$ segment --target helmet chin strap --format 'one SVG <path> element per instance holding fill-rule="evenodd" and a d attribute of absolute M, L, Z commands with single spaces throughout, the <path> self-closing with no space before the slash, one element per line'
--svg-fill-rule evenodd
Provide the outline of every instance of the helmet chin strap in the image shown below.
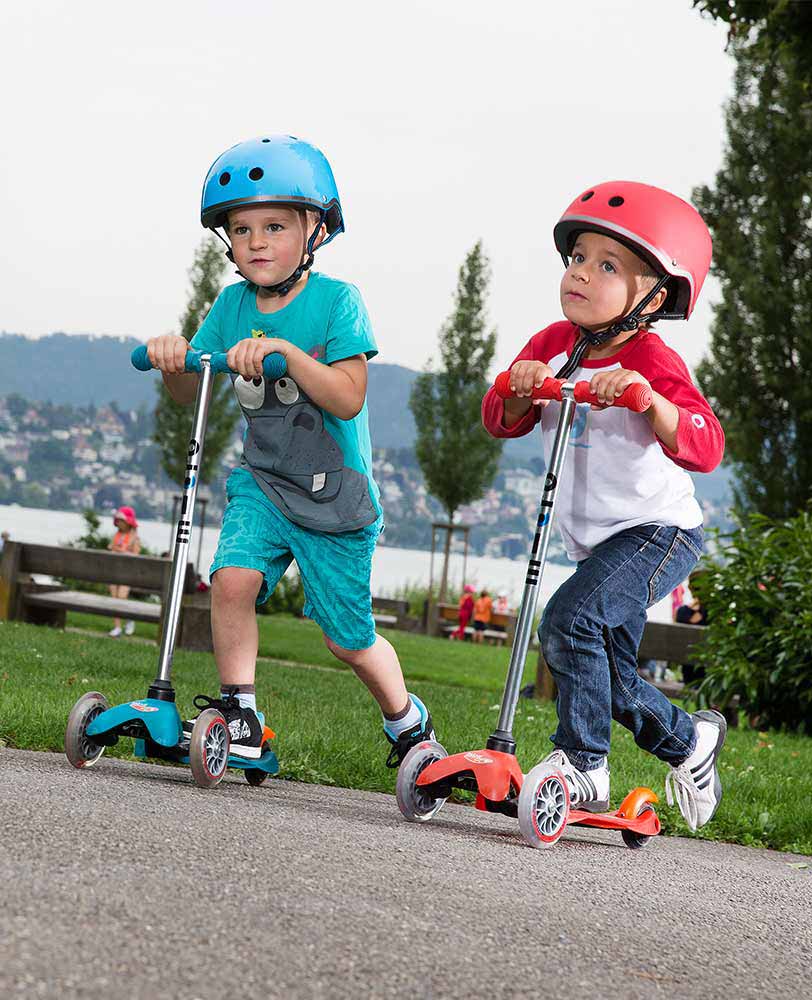
<path fill-rule="evenodd" d="M 636 331 L 640 325 L 642 311 L 665 285 L 669 279 L 669 275 L 663 275 L 645 297 L 624 317 L 614 323 L 604 331 L 596 332 L 580 327 L 580 336 L 570 356 L 556 375 L 556 378 L 567 378 L 579 367 L 584 355 L 591 346 L 600 346 L 622 333 Z M 644 317 L 649 321 L 655 320 L 658 316 L 657 312 Z M 569 266 L 568 258 L 562 256 L 566 265 Z"/>
<path fill-rule="evenodd" d="M 281 297 L 287 294 L 300 279 L 304 273 L 312 267 L 314 260 L 315 240 L 326 218 L 326 213 L 321 210 L 319 219 L 310 237 L 303 241 L 302 259 L 299 265 L 292 274 L 282 281 L 272 285 L 262 285 L 256 286 L 267 292 Z M 226 247 L 226 257 L 234 264 L 232 248 L 216 229 L 212 230 Z M 250 281 L 240 270 L 236 269 L 235 273 Z M 306 221 L 307 216 L 303 213 Z"/>

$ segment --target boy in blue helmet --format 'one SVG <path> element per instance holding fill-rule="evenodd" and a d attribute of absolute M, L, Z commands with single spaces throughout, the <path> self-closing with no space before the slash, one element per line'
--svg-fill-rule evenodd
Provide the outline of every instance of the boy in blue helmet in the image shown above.
<path fill-rule="evenodd" d="M 298 564 L 306 595 L 305 614 L 316 621 L 332 654 L 352 667 L 380 705 L 390 750 L 386 765 L 396 767 L 414 744 L 434 736 L 430 714 L 421 701 L 406 691 L 398 658 L 392 646 L 375 632 L 370 589 L 371 559 L 382 522 L 379 492 L 373 478 L 366 403 L 367 361 L 378 353 L 363 300 L 355 287 L 310 270 L 316 250 L 345 229 L 341 207 L 329 162 L 316 147 L 289 136 L 272 136 L 240 143 L 222 154 L 209 170 L 203 189 L 201 222 L 223 239 L 243 281 L 223 289 L 191 343 L 192 349 L 227 352 L 235 391 L 247 424 L 242 461 L 229 477 L 222 531 L 212 567 L 212 631 L 221 687 L 220 699 L 196 698 L 197 707 L 213 705 L 225 714 L 231 734 L 231 754 L 251 759 L 261 756 L 262 728 L 256 715 L 255 672 L 258 641 L 255 606 L 264 603 L 294 558 Z M 193 402 L 199 376 L 184 373 L 185 354 L 190 345 L 181 336 L 165 335 L 148 341 L 148 354 L 176 402 Z M 265 355 L 281 353 L 288 364 L 285 377 L 266 381 L 261 368 Z"/>

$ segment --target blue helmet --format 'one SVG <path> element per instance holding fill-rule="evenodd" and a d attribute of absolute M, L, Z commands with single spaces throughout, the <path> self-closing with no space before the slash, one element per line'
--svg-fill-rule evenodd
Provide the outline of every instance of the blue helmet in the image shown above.
<path fill-rule="evenodd" d="M 220 155 L 211 166 L 204 182 L 201 205 L 201 224 L 210 229 L 223 225 L 226 212 L 231 208 L 246 204 L 268 202 L 284 204 L 320 212 L 327 231 L 325 243 L 344 230 L 343 214 L 332 170 L 324 154 L 313 145 L 288 135 L 271 135 L 238 143 Z"/>

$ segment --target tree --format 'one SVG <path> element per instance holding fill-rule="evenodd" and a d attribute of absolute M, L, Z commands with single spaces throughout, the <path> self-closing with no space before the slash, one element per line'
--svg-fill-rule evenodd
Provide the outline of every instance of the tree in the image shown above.
<path fill-rule="evenodd" d="M 415 381 L 411 392 L 410 405 L 417 427 L 415 450 L 428 489 L 446 509 L 449 525 L 460 507 L 481 497 L 496 475 L 502 442 L 490 437 L 481 423 L 481 401 L 489 385 L 487 375 L 495 351 L 495 331 L 486 332 L 486 301 L 489 278 L 489 263 L 478 241 L 460 268 L 453 312 L 440 331 L 441 368 L 435 372 L 431 362 Z M 450 530 L 446 536 L 439 600 L 443 601 L 446 594 L 451 535 Z"/>
<path fill-rule="evenodd" d="M 794 70 L 796 59 L 774 46 L 766 63 L 763 45 L 734 39 L 732 45 L 736 61 L 734 94 L 726 110 L 727 145 L 714 188 L 701 187 L 694 191 L 694 201 L 708 223 L 714 237 L 714 272 L 721 284 L 722 300 L 714 309 L 710 353 L 697 369 L 698 384 L 714 402 L 726 433 L 728 454 L 736 476 L 735 499 L 740 510 L 755 510 L 772 517 L 789 517 L 805 505 L 812 489 L 812 388 L 807 377 L 812 365 L 812 106 L 807 88 Z"/>
<path fill-rule="evenodd" d="M 157 386 L 158 398 L 155 406 L 153 440 L 160 447 L 162 468 L 173 482 L 182 485 L 186 474 L 187 449 L 191 428 L 191 417 L 189 408 L 174 402 L 160 381 Z M 180 333 L 188 342 L 194 336 L 219 293 L 225 268 L 221 247 L 213 237 L 205 237 L 195 252 L 194 262 L 189 272 L 191 284 L 190 296 L 181 323 Z M 221 457 L 231 438 L 239 414 L 228 379 L 219 379 L 215 381 L 209 410 L 203 463 L 200 475 L 201 482 L 209 482 L 216 473 Z"/>

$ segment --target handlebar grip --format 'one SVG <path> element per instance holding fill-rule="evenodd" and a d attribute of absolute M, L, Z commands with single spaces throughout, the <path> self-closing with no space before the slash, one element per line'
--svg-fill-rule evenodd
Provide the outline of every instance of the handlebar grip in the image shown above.
<path fill-rule="evenodd" d="M 631 383 L 611 405 L 627 408 L 635 412 L 643 412 L 651 406 L 652 397 L 650 388 L 642 383 Z M 531 399 L 561 400 L 561 386 L 566 383 L 564 379 L 546 378 L 539 387 L 534 387 Z M 510 384 L 510 371 L 500 373 L 496 378 L 494 386 L 496 393 L 503 399 L 516 398 Z M 580 381 L 574 385 L 574 397 L 577 403 L 588 403 L 598 405 L 597 396 L 589 391 L 590 382 Z"/>
<path fill-rule="evenodd" d="M 278 353 L 274 353 L 265 356 L 263 360 L 263 373 L 266 378 L 273 379 L 279 378 L 287 372 L 287 365 L 284 356 Z M 131 363 L 139 371 L 150 371 L 153 367 L 149 359 L 146 345 L 140 345 L 134 349 L 131 355 Z M 221 351 L 210 354 L 210 365 L 213 373 L 237 374 L 230 369 L 226 360 L 227 355 Z M 204 352 L 190 349 L 186 353 L 185 366 L 186 372 L 199 373 L 201 369 L 201 358 Z"/>

